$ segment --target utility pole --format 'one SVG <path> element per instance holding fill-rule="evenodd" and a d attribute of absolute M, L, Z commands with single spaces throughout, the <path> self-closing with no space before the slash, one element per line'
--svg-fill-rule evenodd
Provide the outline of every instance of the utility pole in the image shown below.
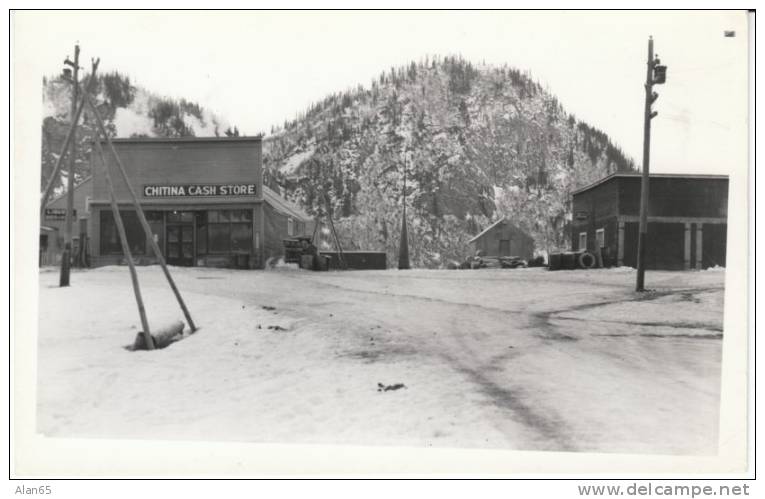
<path fill-rule="evenodd" d="M 406 216 L 406 177 L 407 171 L 406 152 L 404 158 L 403 196 L 403 211 L 399 255 L 398 270 L 410 269 L 408 239 L 408 234 Z"/>
<path fill-rule="evenodd" d="M 650 131 L 651 127 L 651 120 L 659 113 L 652 110 L 652 105 L 658 97 L 657 93 L 653 91 L 653 85 L 666 83 L 666 66 L 660 65 L 660 59 L 654 57 L 653 48 L 653 39 L 649 36 L 645 91 L 644 136 L 640 207 L 637 259 L 637 272 L 636 291 L 644 291 L 645 258 L 647 239 L 649 192 Z"/>
<path fill-rule="evenodd" d="M 77 104 L 79 96 L 79 82 L 78 78 L 79 66 L 79 55 L 80 49 L 78 44 L 75 45 L 74 62 L 67 57 L 63 63 L 73 69 L 64 68 L 64 78 L 71 74 L 72 90 L 71 115 L 72 139 L 70 144 L 69 163 L 69 170 L 67 178 L 67 206 L 65 218 L 65 229 L 64 234 L 65 244 L 61 262 L 60 281 L 60 287 L 64 287 L 69 286 L 70 280 L 70 269 L 72 254 L 73 219 L 74 201 L 74 174 L 76 163 L 76 130 L 78 114 L 77 111 Z"/>

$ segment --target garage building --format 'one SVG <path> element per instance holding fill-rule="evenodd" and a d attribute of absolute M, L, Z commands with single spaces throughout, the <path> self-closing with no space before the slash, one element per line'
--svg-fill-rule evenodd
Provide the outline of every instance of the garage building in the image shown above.
<path fill-rule="evenodd" d="M 728 177 L 720 175 L 651 174 L 650 178 L 646 254 L 646 268 L 667 270 L 702 269 L 714 266 L 725 266 L 727 229 Z M 636 267 L 639 226 L 641 175 L 637 173 L 615 173 L 573 193 L 571 233 L 573 250 L 594 250 L 600 246 L 605 266 L 622 265 Z"/>

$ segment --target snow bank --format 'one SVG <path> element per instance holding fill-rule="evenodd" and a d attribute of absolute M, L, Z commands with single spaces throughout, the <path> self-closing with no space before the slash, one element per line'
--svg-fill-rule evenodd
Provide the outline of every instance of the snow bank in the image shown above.
<path fill-rule="evenodd" d="M 725 271 L 725 267 L 717 265 L 713 266 L 706 269 L 705 270 L 705 271 L 710 272 L 723 272 Z"/>
<path fill-rule="evenodd" d="M 618 266 L 616 267 L 611 267 L 605 270 L 609 271 L 607 272 L 620 273 L 629 273 L 634 272 L 637 270 L 635 268 L 628 266 Z"/>

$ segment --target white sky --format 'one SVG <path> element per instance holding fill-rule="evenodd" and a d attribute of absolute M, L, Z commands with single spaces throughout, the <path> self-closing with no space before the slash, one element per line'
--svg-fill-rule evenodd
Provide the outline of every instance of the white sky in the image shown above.
<path fill-rule="evenodd" d="M 14 45 L 35 56 L 14 63 L 34 65 L 40 77 L 57 73 L 76 40 L 81 44 L 83 61 L 100 56 L 102 71 L 120 70 L 136 83 L 165 96 L 184 97 L 216 112 L 248 135 L 265 132 L 330 93 L 361 84 L 365 86 L 382 71 L 431 54 L 460 54 L 471 61 L 510 65 L 527 71 L 557 96 L 565 109 L 605 132 L 639 165 L 642 157 L 644 80 L 648 36 L 653 34 L 656 51 L 668 68 L 668 84 L 657 87 L 659 116 L 653 120 L 651 170 L 657 172 L 727 172 L 732 161 L 746 161 L 747 127 L 747 22 L 745 12 L 516 12 L 206 12 L 180 13 L 23 12 L 15 14 Z M 724 30 L 736 30 L 736 38 L 723 37 Z"/>

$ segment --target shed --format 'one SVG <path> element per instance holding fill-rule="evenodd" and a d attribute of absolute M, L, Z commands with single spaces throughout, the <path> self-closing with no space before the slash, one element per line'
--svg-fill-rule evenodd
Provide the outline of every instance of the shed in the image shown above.
<path fill-rule="evenodd" d="M 533 238 L 505 218 L 503 218 L 494 222 L 484 230 L 469 241 L 473 252 L 481 251 L 484 256 L 502 257 L 513 256 L 528 260 L 533 258 L 535 246 Z"/>

